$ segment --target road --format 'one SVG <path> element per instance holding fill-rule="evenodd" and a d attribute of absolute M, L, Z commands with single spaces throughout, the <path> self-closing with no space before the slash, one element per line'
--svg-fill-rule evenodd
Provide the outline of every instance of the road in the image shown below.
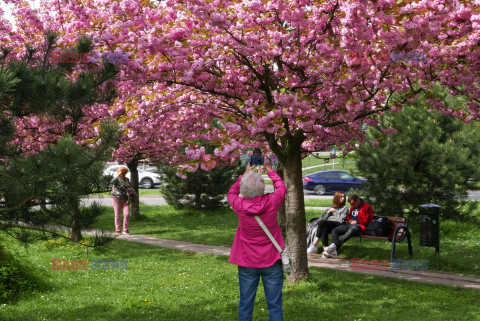
<path fill-rule="evenodd" d="M 83 205 L 86 206 L 90 206 L 93 202 L 97 202 L 98 203 L 102 206 L 112 206 L 112 201 L 111 196 L 107 195 L 103 196 L 97 196 L 89 198 L 86 198 L 82 199 Z M 141 195 L 140 198 L 140 202 L 141 202 L 147 205 L 168 205 L 162 196 L 158 195 Z"/>
<path fill-rule="evenodd" d="M 159 195 L 144 195 L 140 197 L 140 201 L 147 205 L 167 205 L 163 197 Z M 112 204 L 111 196 L 105 196 L 96 197 L 95 198 L 83 199 L 84 206 L 89 206 L 93 201 L 97 201 L 100 205 L 105 206 L 111 206 Z M 323 196 L 312 194 L 314 193 L 305 192 L 305 200 L 312 199 L 332 199 L 334 195 L 321 195 Z M 480 191 L 470 191 L 468 198 L 472 200 L 480 200 Z M 267 188 L 267 192 L 271 192 L 268 190 Z"/>
<path fill-rule="evenodd" d="M 107 195 L 101 195 L 103 196 L 98 196 L 87 198 L 82 199 L 84 206 L 90 206 L 94 201 L 98 202 L 101 206 L 112 206 L 111 196 Z M 163 197 L 159 195 L 141 195 L 139 201 L 147 205 L 167 205 L 167 204 Z M 305 195 L 305 199 L 332 199 L 333 195 L 321 195 L 323 196 L 312 194 Z M 272 192 L 267 187 L 266 192 Z"/>
<path fill-rule="evenodd" d="M 468 198 L 472 200 L 479 200 L 480 198 L 480 191 L 469 191 L 468 194 Z"/>

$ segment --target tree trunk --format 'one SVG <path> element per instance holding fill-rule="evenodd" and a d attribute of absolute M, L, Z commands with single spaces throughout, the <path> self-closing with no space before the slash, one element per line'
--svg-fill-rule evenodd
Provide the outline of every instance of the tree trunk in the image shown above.
<path fill-rule="evenodd" d="M 286 225 L 286 240 L 292 260 L 292 273 L 288 276 L 287 280 L 292 283 L 309 277 L 307 253 L 305 208 L 304 203 L 304 198 L 302 176 L 302 166 L 300 150 L 295 150 L 288 154 L 286 163 L 282 164 L 284 168 L 284 180 L 287 190 L 285 201 Z"/>
<path fill-rule="evenodd" d="M 285 202 L 283 202 L 278 212 L 277 216 L 278 222 L 282 232 L 282 234 L 284 237 L 285 239 L 286 235 L 286 219 L 285 206 Z M 279 162 L 277 169 L 277 173 L 284 181 L 284 173 L 283 166 Z"/>
<path fill-rule="evenodd" d="M 201 193 L 196 192 L 194 195 L 194 204 L 195 208 L 200 210 L 201 208 L 200 199 L 201 201 Z"/>
<path fill-rule="evenodd" d="M 138 164 L 138 160 L 133 159 L 131 162 L 127 163 L 130 173 L 130 183 L 133 189 L 134 189 L 136 193 L 137 194 L 132 197 L 131 198 L 130 204 L 131 208 L 131 218 L 140 216 L 139 205 L 139 187 L 138 168 L 137 170 Z"/>
<path fill-rule="evenodd" d="M 70 209 L 70 213 L 71 233 L 70 238 L 75 242 L 79 242 L 82 240 L 81 227 L 82 225 L 80 221 L 80 214 L 79 201 L 75 199 L 69 199 L 68 201 L 68 205 Z"/>

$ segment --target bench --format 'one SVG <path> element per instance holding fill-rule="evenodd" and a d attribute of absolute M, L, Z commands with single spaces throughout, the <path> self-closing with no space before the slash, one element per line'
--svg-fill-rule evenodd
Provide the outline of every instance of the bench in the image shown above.
<path fill-rule="evenodd" d="M 395 251 L 395 247 L 396 243 L 401 242 L 406 238 L 408 243 L 409 256 L 413 256 L 413 252 L 411 242 L 411 236 L 410 232 L 408 228 L 408 219 L 403 217 L 387 217 L 390 223 L 389 226 L 387 236 L 381 236 L 361 235 L 359 236 L 360 242 L 362 238 L 369 239 L 384 240 L 392 242 L 391 253 L 391 262 L 393 262 Z"/>

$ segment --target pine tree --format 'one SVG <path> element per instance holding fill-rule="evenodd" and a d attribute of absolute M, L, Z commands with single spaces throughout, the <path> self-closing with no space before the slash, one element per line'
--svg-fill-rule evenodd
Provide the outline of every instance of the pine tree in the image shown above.
<path fill-rule="evenodd" d="M 177 208 L 189 208 L 213 210 L 227 205 L 223 200 L 230 187 L 236 180 L 241 171 L 240 166 L 236 166 L 235 162 L 231 163 L 221 163 L 210 171 L 205 171 L 199 168 L 196 172 L 187 173 L 185 179 L 178 177 L 176 168 L 167 166 L 161 167 L 161 173 L 163 177 L 162 193 L 167 203 Z M 212 152 L 215 147 L 211 145 L 205 144 L 207 152 Z"/>
<path fill-rule="evenodd" d="M 0 227 L 9 234 L 25 242 L 30 240 L 32 234 L 28 234 L 25 230 L 38 230 L 45 232 L 44 225 L 48 222 L 55 222 L 71 229 L 71 239 L 78 243 L 82 238 L 81 229 L 88 226 L 101 211 L 95 206 L 89 209 L 80 209 L 80 197 L 108 188 L 108 182 L 102 177 L 103 163 L 111 157 L 111 148 L 119 139 L 119 130 L 116 124 L 109 122 L 102 123 L 99 137 L 88 146 L 77 145 L 73 138 L 84 115 L 82 108 L 98 103 L 109 103 L 115 95 L 113 81 L 118 71 L 117 67 L 109 63 L 102 64 L 101 68 L 91 69 L 75 69 L 77 77 L 70 77 L 75 65 L 64 63 L 56 64 L 51 62 L 50 58 L 58 36 L 50 32 L 45 35 L 45 43 L 37 48 L 26 46 L 25 58 L 20 61 L 7 58 L 9 50 L 2 47 L 3 54 L 0 58 L 0 125 L 0 198 L 5 200 L 0 210 Z M 48 115 L 56 118 L 60 121 L 68 117 L 72 121 L 65 136 L 54 142 L 43 151 L 32 154 L 7 144 L 14 137 L 14 117 L 23 117 L 29 115 Z M 68 52 L 69 55 L 90 52 L 93 48 L 91 40 L 82 36 L 75 47 Z M 108 240 L 104 236 L 96 239 L 97 245 Z M 18 221 L 33 223 L 27 226 L 16 225 Z M 33 206 L 40 206 L 41 211 L 32 211 Z M 36 51 L 41 51 L 41 55 L 35 55 Z"/>
<path fill-rule="evenodd" d="M 450 115 L 445 115 L 430 109 L 427 99 L 433 95 L 440 95 L 446 105 L 455 110 L 463 107 L 461 100 L 449 96 L 447 92 L 439 88 L 422 94 L 417 101 L 404 107 L 403 112 L 386 114 L 381 120 L 382 127 L 395 129 L 397 134 L 386 134 L 377 127 L 368 128 L 367 138 L 357 151 L 357 169 L 368 181 L 363 193 L 379 215 L 403 216 L 405 212 L 412 214 L 417 213 L 419 204 L 434 203 L 442 206 L 442 216 L 451 218 L 457 217 L 463 212 L 468 212 L 467 190 L 472 189 L 480 177 L 480 147 L 478 143 L 480 136 L 477 123 L 466 124 Z"/>

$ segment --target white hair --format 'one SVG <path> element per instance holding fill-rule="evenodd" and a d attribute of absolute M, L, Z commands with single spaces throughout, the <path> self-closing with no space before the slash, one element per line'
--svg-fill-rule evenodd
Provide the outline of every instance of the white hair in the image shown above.
<path fill-rule="evenodd" d="M 260 173 L 254 171 L 250 171 L 242 176 L 240 184 L 240 192 L 245 198 L 250 199 L 254 198 L 258 196 L 262 196 L 264 194 L 265 186 L 264 180 Z"/>

